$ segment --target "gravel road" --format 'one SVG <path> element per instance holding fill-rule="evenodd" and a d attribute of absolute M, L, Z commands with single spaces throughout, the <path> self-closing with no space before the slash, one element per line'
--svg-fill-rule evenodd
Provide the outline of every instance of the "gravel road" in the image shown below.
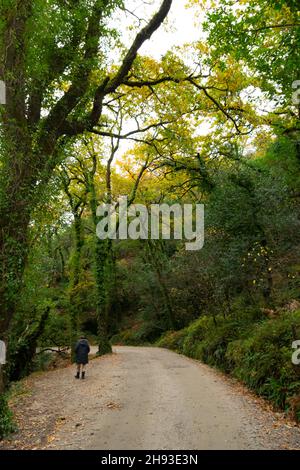
<path fill-rule="evenodd" d="M 64 449 L 129 449 L 177 449 L 266 449 L 297 448 L 300 444 L 300 429 L 282 418 L 281 414 L 272 412 L 261 400 L 256 398 L 237 383 L 205 365 L 165 349 L 142 347 L 114 347 L 114 354 L 92 360 L 88 367 L 86 380 L 75 380 L 73 367 L 52 371 L 28 379 L 27 386 L 31 390 L 16 407 L 17 415 L 22 411 L 22 423 L 19 434 L 12 440 L 4 443 L 5 448 Z M 31 421 L 31 434 L 28 438 L 28 420 Z"/>

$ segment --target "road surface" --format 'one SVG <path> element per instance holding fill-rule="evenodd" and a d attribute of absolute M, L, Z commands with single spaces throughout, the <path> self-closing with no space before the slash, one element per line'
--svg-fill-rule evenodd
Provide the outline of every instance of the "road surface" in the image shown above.
<path fill-rule="evenodd" d="M 31 394 L 24 397 L 22 406 L 31 421 L 31 439 L 25 439 L 25 428 L 6 448 L 12 448 L 77 449 L 129 449 L 169 449 L 173 450 L 190 449 L 247 449 L 296 448 L 300 441 L 299 428 L 293 426 L 271 411 L 240 386 L 220 373 L 198 362 L 164 349 L 147 347 L 114 347 L 114 354 L 92 360 L 88 367 L 85 380 L 75 380 L 73 367 L 52 371 L 29 379 Z"/>

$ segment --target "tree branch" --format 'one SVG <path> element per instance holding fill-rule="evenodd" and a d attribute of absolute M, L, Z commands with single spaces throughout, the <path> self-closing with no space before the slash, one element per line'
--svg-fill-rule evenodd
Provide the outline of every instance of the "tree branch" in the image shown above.
<path fill-rule="evenodd" d="M 97 0 L 95 4 L 91 15 L 89 19 L 85 40 L 85 50 L 82 63 L 78 67 L 78 69 L 72 84 L 69 89 L 56 104 L 46 119 L 44 126 L 50 137 L 50 145 L 52 144 L 51 139 L 56 139 L 65 133 L 65 127 L 66 119 L 86 93 L 89 85 L 89 77 L 93 64 L 93 59 L 97 56 L 98 50 L 98 43 L 101 32 L 100 22 L 102 17 L 103 1 Z M 83 132 L 84 129 L 79 132 Z"/>
<path fill-rule="evenodd" d="M 146 40 L 150 39 L 152 35 L 160 26 L 166 17 L 172 4 L 172 0 L 163 0 L 159 10 L 152 18 L 145 27 L 140 30 L 124 58 L 119 70 L 113 78 L 107 77 L 104 80 L 97 89 L 94 97 L 93 108 L 89 116 L 81 122 L 77 121 L 67 121 L 67 114 L 65 117 L 65 122 L 63 123 L 61 135 L 65 134 L 70 136 L 79 134 L 87 130 L 91 131 L 91 130 L 99 121 L 102 111 L 102 104 L 105 96 L 114 92 L 126 79 L 139 50 Z M 70 96 L 72 98 L 72 92 Z"/>
<path fill-rule="evenodd" d="M 122 64 L 114 78 L 109 82 L 105 90 L 106 94 L 114 92 L 123 82 L 127 76 L 137 55 L 138 51 L 146 40 L 150 39 L 152 35 L 160 26 L 168 14 L 172 4 L 172 0 L 163 0 L 160 8 L 156 14 L 152 18 L 146 26 L 140 30 L 135 39 L 132 45 L 125 56 Z"/>

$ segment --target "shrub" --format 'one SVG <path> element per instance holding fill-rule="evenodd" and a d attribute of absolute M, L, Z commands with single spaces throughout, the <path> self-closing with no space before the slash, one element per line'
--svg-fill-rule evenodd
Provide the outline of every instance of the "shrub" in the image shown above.
<path fill-rule="evenodd" d="M 120 333 L 113 336 L 110 341 L 113 344 L 129 345 L 134 346 L 151 344 L 159 337 L 161 330 L 154 326 L 152 322 L 147 322 L 143 323 L 139 323 L 125 330 Z"/>
<path fill-rule="evenodd" d="M 177 352 L 181 353 L 183 348 L 183 342 L 186 336 L 186 331 L 184 328 L 183 330 L 175 331 L 169 331 L 162 336 L 156 343 L 156 346 L 160 347 L 165 348 L 171 349 Z"/>
<path fill-rule="evenodd" d="M 8 435 L 16 430 L 16 427 L 13 421 L 13 414 L 11 410 L 9 409 L 7 401 L 7 397 L 4 393 L 3 395 L 0 395 L 0 440 L 4 438 Z"/>
<path fill-rule="evenodd" d="M 300 311 L 292 313 L 287 312 L 272 320 L 266 320 L 256 325 L 252 332 L 252 335 L 245 339 L 232 342 L 227 349 L 226 355 L 231 367 L 232 374 L 241 380 L 258 393 L 272 401 L 278 407 L 284 408 L 289 397 L 300 392 L 300 373 L 299 366 L 293 366 L 291 359 L 292 352 L 291 347 L 293 339 L 293 331 L 300 326 Z"/>

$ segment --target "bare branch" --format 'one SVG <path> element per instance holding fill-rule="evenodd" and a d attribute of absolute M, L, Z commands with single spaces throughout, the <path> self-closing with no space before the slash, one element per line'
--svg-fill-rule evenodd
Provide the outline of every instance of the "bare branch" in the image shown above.
<path fill-rule="evenodd" d="M 61 122 L 61 135 L 75 135 L 91 129 L 98 123 L 102 112 L 102 105 L 104 97 L 116 91 L 116 90 L 126 79 L 139 50 L 146 40 L 150 39 L 152 35 L 160 26 L 166 17 L 172 4 L 172 0 L 163 0 L 161 5 L 157 13 L 152 18 L 145 27 L 140 30 L 124 58 L 122 63 L 116 75 L 111 79 L 110 77 L 106 77 L 96 90 L 93 104 L 93 108 L 90 114 L 83 122 L 75 121 L 67 121 L 68 113 L 64 115 L 64 122 Z M 77 88 L 79 86 L 76 79 L 74 90 L 70 92 L 68 98 L 65 99 L 75 106 L 79 100 L 78 96 L 83 94 L 86 88 L 86 84 L 80 84 L 84 88 L 79 94 Z M 82 79 L 87 82 L 87 76 Z M 62 104 L 64 104 L 64 96 L 62 99 Z"/>

